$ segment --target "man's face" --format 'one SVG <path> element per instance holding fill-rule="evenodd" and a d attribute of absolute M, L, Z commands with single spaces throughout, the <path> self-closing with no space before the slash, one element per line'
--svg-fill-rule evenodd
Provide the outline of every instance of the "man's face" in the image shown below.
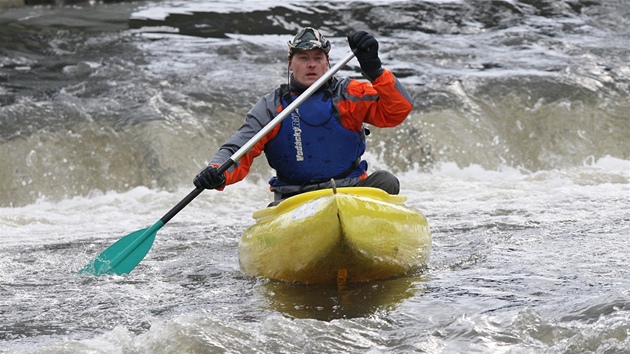
<path fill-rule="evenodd" d="M 327 54 L 321 49 L 312 49 L 310 50 L 296 52 L 292 57 L 289 63 L 289 68 L 293 73 L 294 79 L 300 84 L 306 87 L 308 87 L 318 80 L 321 76 L 325 74 L 328 69 L 329 64 Z"/>

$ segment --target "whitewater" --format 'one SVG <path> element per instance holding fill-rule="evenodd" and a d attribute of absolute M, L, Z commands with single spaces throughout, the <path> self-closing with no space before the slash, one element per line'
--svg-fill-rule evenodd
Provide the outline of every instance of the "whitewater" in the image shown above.
<path fill-rule="evenodd" d="M 216 352 L 305 353 L 630 353 L 630 115 L 628 54 L 630 6 L 624 1 L 444 1 L 350 2 L 162 1 L 18 7 L 0 11 L 0 330 L 0 353 L 212 353 Z M 243 121 L 244 115 L 260 96 L 286 81 L 286 41 L 304 24 L 318 27 L 332 40 L 331 64 L 348 54 L 345 36 L 353 30 L 370 30 L 380 40 L 382 61 L 410 89 L 415 109 L 402 125 L 393 129 L 371 129 L 366 156 L 371 170 L 388 169 L 399 177 L 406 204 L 426 214 L 434 239 L 428 269 L 402 277 L 347 287 L 305 286 L 248 277 L 240 272 L 237 251 L 240 234 L 254 222 L 252 214 L 272 201 L 267 182 L 274 172 L 259 158 L 247 180 L 220 191 L 205 191 L 161 229 L 149 254 L 129 275 L 96 277 L 76 274 L 97 255 L 126 234 L 150 226 L 190 192 L 194 175 Z M 338 75 L 360 78 L 358 63 L 352 60 Z"/>

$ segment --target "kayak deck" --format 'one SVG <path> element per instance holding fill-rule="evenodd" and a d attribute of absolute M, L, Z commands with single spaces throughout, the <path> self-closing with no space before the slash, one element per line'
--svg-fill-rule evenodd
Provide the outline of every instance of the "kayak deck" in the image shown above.
<path fill-rule="evenodd" d="M 390 195 L 380 189 L 363 187 L 337 188 L 336 193 L 331 189 L 320 190 L 301 194 L 290 198 L 275 206 L 256 211 L 253 216 L 258 222 L 243 233 L 239 246 L 239 260 L 242 271 L 247 274 L 285 281 L 310 284 L 315 283 L 331 283 L 362 282 L 405 274 L 426 266 L 431 248 L 431 236 L 426 218 L 418 211 L 404 206 L 405 197 Z"/>

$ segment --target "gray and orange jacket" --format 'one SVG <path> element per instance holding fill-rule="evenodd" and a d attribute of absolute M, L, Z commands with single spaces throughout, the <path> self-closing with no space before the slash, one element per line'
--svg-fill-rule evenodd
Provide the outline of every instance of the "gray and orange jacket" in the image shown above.
<path fill-rule="evenodd" d="M 409 94 L 391 72 L 384 68 L 382 74 L 371 83 L 352 79 L 332 79 L 324 89 L 330 93 L 331 111 L 333 116 L 340 124 L 341 129 L 362 134 L 366 123 L 378 127 L 393 127 L 402 123 L 412 110 L 412 103 Z M 287 104 L 285 89 L 279 88 L 261 98 L 247 114 L 244 124 L 236 132 L 220 149 L 211 160 L 210 164 L 219 166 L 281 112 Z M 293 124 L 290 115 L 264 137 L 225 173 L 227 185 L 240 181 L 248 174 L 254 159 L 265 152 L 269 162 L 281 160 L 269 154 L 277 154 L 278 148 L 270 149 L 274 139 L 281 131 L 281 127 Z M 352 167 L 353 162 L 349 160 L 347 168 L 351 168 L 347 173 L 349 181 L 343 181 L 345 176 L 326 176 L 316 173 L 317 177 L 343 179 L 336 184 L 340 186 L 351 185 L 367 177 L 367 164 L 363 162 Z M 284 193 L 283 189 L 291 188 L 292 181 L 283 180 L 273 177 L 270 182 L 273 191 Z M 291 176 L 290 165 L 284 164 L 286 171 L 282 171 L 275 166 L 278 176 Z M 306 105 L 310 100 L 321 99 L 321 95 L 314 94 L 300 106 Z M 305 180 L 293 183 L 305 183 Z M 305 145 L 312 142 L 304 141 Z M 319 143 L 313 140 L 313 144 Z"/>

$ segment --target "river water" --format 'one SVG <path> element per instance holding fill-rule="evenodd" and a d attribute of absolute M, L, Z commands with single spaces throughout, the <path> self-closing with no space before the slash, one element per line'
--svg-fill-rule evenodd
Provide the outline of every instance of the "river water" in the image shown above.
<path fill-rule="evenodd" d="M 209 353 L 213 352 L 356 353 L 630 353 L 630 5 L 626 0 L 395 1 L 159 1 L 16 8 L 0 11 L 0 353 Z M 355 30 L 370 30 L 379 39 L 383 63 L 401 79 L 416 103 L 407 121 L 395 129 L 373 129 L 368 141 L 370 169 L 386 168 L 398 174 L 409 205 L 422 211 L 429 219 L 434 241 L 429 269 L 418 274 L 339 289 L 321 286 L 301 286 L 245 277 L 238 269 L 237 246 L 242 231 L 253 223 L 252 213 L 272 200 L 265 182 L 272 173 L 261 158 L 246 180 L 219 192 L 206 190 L 160 231 L 148 255 L 129 276 L 81 277 L 76 272 L 121 236 L 153 224 L 192 189 L 192 177 L 243 121 L 244 114 L 260 96 L 286 81 L 286 41 L 305 24 L 318 27 L 332 40 L 332 63 L 348 53 L 345 35 Z M 353 61 L 337 75 L 359 77 L 357 61 Z"/>

